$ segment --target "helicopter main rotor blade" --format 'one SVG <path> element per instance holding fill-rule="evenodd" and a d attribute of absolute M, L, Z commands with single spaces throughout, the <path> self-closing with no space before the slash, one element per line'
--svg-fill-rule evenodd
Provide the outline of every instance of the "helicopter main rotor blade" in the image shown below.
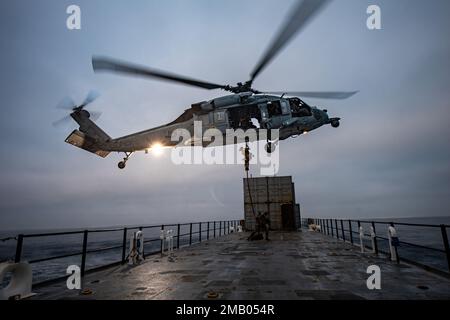
<path fill-rule="evenodd" d="M 344 92 L 321 92 L 317 91 L 319 92 L 265 92 L 265 93 L 277 95 L 282 95 L 295 96 L 309 98 L 330 99 L 342 100 L 347 99 L 359 92 L 360 91 Z"/>
<path fill-rule="evenodd" d="M 143 67 L 115 60 L 108 58 L 97 57 L 93 57 L 92 62 L 94 71 L 109 71 L 128 74 L 149 77 L 171 81 L 202 88 L 211 90 L 214 89 L 225 89 L 228 87 L 226 86 L 197 80 L 167 72 Z"/>
<path fill-rule="evenodd" d="M 251 81 L 253 81 L 258 75 L 293 37 L 297 33 L 317 14 L 323 6 L 332 0 L 304 0 L 298 2 L 291 12 L 288 18 L 267 50 L 260 61 L 256 66 L 251 74 Z"/>

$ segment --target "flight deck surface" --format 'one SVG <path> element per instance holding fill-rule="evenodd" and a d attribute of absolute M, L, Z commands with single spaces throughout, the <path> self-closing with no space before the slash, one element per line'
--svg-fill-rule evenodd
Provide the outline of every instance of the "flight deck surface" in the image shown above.
<path fill-rule="evenodd" d="M 87 274 L 84 280 L 84 288 L 89 290 L 89 294 L 81 296 L 77 290 L 68 290 L 64 281 L 34 289 L 36 299 L 159 299 L 167 300 L 226 299 L 238 300 L 255 299 L 299 299 L 314 300 L 333 299 L 337 300 L 370 299 L 450 299 L 450 280 L 415 266 L 403 262 L 399 264 L 392 262 L 385 256 L 375 256 L 372 252 L 361 253 L 359 248 L 319 233 L 304 231 L 302 232 L 271 232 L 271 241 L 247 241 L 248 233 L 235 233 L 188 247 L 175 250 L 172 257 L 158 254 L 149 257 L 141 264 L 137 266 L 122 265 Z M 369 276 L 366 269 L 372 265 L 378 265 L 381 270 L 381 290 L 369 290 L 366 283 Z"/>

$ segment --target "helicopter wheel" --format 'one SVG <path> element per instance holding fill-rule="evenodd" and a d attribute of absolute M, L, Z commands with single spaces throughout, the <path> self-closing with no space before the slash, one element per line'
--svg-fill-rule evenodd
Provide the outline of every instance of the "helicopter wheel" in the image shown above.
<path fill-rule="evenodd" d="M 133 152 L 125 152 L 125 157 L 124 157 L 122 162 L 121 160 L 118 164 L 118 168 L 122 170 L 125 169 L 126 165 L 126 163 L 131 155 L 132 155 Z"/>
<path fill-rule="evenodd" d="M 340 125 L 340 124 L 339 120 L 334 120 L 331 122 L 331 126 L 334 128 L 338 128 Z"/>
<path fill-rule="evenodd" d="M 273 143 L 269 141 L 269 143 L 268 141 L 265 147 L 267 153 L 269 154 L 273 153 L 276 149 L 276 145 Z"/>

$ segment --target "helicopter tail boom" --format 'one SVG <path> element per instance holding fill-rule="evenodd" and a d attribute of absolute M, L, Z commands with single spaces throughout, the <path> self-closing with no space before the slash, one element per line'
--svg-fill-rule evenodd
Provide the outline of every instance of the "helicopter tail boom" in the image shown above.
<path fill-rule="evenodd" d="M 106 142 L 111 139 L 106 133 L 91 120 L 89 119 L 90 115 L 88 111 L 82 110 L 80 111 L 72 112 L 71 116 L 80 126 L 79 130 L 75 130 L 66 138 L 65 142 L 82 149 L 95 154 L 103 158 L 107 157 L 110 152 L 102 150 L 102 145 Z"/>

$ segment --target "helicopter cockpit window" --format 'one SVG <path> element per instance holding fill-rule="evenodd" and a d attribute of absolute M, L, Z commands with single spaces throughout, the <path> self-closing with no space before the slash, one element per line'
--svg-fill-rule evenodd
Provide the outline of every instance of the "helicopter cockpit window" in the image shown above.
<path fill-rule="evenodd" d="M 287 115 L 290 114 L 290 108 L 287 102 L 285 101 L 281 101 L 281 105 L 282 113 L 283 115 Z"/>
<path fill-rule="evenodd" d="M 282 111 L 280 101 L 272 101 L 267 104 L 267 108 L 269 116 L 269 117 L 278 116 L 282 115 Z"/>
<path fill-rule="evenodd" d="M 291 109 L 292 115 L 294 117 L 303 117 L 312 116 L 311 108 L 298 98 L 290 98 L 289 101 Z"/>

